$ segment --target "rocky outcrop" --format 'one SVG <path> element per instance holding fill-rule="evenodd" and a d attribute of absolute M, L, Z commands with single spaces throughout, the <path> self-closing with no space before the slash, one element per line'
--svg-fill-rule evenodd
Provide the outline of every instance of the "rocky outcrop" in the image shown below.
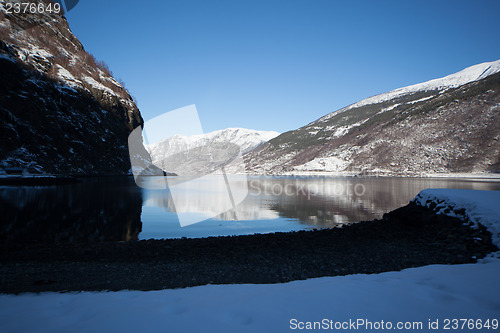
<path fill-rule="evenodd" d="M 143 119 L 134 101 L 123 85 L 114 79 L 109 69 L 87 52 L 71 31 L 65 18 L 59 15 L 27 29 L 20 18 L 0 12 L 0 173 L 9 168 L 20 168 L 29 173 L 54 174 L 128 174 L 131 168 L 127 145 L 127 137 L 133 129 L 143 124 Z"/>

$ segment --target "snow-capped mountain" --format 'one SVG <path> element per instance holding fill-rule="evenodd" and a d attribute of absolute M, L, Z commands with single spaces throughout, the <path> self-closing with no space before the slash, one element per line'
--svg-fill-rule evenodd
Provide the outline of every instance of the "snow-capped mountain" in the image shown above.
<path fill-rule="evenodd" d="M 146 146 L 147 150 L 151 152 L 154 161 L 157 158 L 162 158 L 166 156 L 170 156 L 179 152 L 191 149 L 192 148 L 204 145 L 210 142 L 230 142 L 239 146 L 242 154 L 244 154 L 256 148 L 266 142 L 279 135 L 280 133 L 272 131 L 261 131 L 242 128 L 228 128 L 223 130 L 219 130 L 204 134 L 188 136 L 180 135 L 175 135 L 155 143 Z"/>
<path fill-rule="evenodd" d="M 319 119 L 320 120 L 329 119 L 327 118 L 337 113 L 371 104 L 376 104 L 388 101 L 402 96 L 425 91 L 437 91 L 442 92 L 451 88 L 455 88 L 471 82 L 477 81 L 499 72 L 500 72 L 500 60 L 491 62 L 487 62 L 471 66 L 463 70 L 444 77 L 405 87 L 396 89 L 392 91 L 373 96 L 348 106 L 335 112 L 329 114 Z"/>
<path fill-rule="evenodd" d="M 247 167 L 254 173 L 289 173 L 314 171 L 417 175 L 427 173 L 470 172 L 498 172 L 500 168 L 500 60 L 472 66 L 445 77 L 398 89 L 368 98 L 331 113 L 299 129 L 282 134 L 247 155 Z"/>
<path fill-rule="evenodd" d="M 153 163 L 159 167 L 179 175 L 194 172 L 208 173 L 222 166 L 229 161 L 235 156 L 239 154 L 243 155 L 253 150 L 273 138 L 279 135 L 279 132 L 269 131 L 260 131 L 241 128 L 230 128 L 204 134 L 191 136 L 175 135 L 153 144 L 145 146 L 152 158 Z M 210 155 L 217 151 L 217 162 L 213 162 L 213 156 L 211 156 L 211 166 L 206 166 L 201 160 L 203 147 L 211 147 Z M 183 152 L 196 152 L 196 153 L 184 157 Z"/>

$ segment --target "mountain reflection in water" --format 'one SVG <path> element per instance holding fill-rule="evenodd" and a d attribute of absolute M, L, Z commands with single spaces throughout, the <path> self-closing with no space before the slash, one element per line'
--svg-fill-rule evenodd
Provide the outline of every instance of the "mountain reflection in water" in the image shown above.
<path fill-rule="evenodd" d="M 313 177 L 255 177 L 248 177 L 247 184 L 249 193 L 246 199 L 233 210 L 215 216 L 218 211 L 224 211 L 219 205 L 220 198 L 213 194 L 205 194 L 204 199 L 192 199 L 197 196 L 185 195 L 174 203 L 168 190 L 158 191 L 145 191 L 145 208 L 143 212 L 144 231 L 151 237 L 198 237 L 205 232 L 209 235 L 223 235 L 322 228 L 330 228 L 344 224 L 381 218 L 385 213 L 407 204 L 422 190 L 428 188 L 453 188 L 487 190 L 500 190 L 500 183 L 481 180 L 414 178 Z M 197 225 L 175 230 L 176 226 L 174 214 L 168 214 L 176 211 L 196 213 L 214 217 Z M 164 215 L 156 209 L 150 215 L 148 207 L 163 207 Z M 199 188 L 196 192 L 205 193 L 210 186 L 205 183 L 205 188 Z M 157 223 L 147 223 L 155 219 Z M 264 222 L 269 229 L 263 228 Z M 254 227 L 258 221 L 260 227 Z M 160 220 L 165 222 L 162 227 Z M 169 224 L 167 220 L 175 221 Z"/>
<path fill-rule="evenodd" d="M 500 190 L 500 182 L 457 179 L 404 178 L 264 177 L 250 176 L 245 180 L 234 183 L 230 188 L 234 192 L 248 190 L 248 196 L 233 210 L 227 210 L 227 201 L 221 198 L 228 195 L 219 188 L 213 187 L 209 180 L 200 188 L 194 186 L 176 197 L 175 204 L 169 189 L 140 189 L 131 177 L 87 178 L 78 183 L 53 186 L 0 186 L 0 243 L 123 241 L 154 238 L 200 237 L 247 234 L 334 227 L 339 225 L 380 218 L 385 213 L 405 205 L 420 191 L 427 188 L 453 188 L 487 190 Z M 180 226 L 176 212 L 211 217 L 205 221 L 184 227 Z"/>

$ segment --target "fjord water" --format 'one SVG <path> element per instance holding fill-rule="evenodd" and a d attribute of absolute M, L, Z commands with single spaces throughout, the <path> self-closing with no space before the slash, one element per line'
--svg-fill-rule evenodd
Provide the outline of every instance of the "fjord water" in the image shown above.
<path fill-rule="evenodd" d="M 143 189 L 137 186 L 131 177 L 110 177 L 106 178 L 87 178 L 78 183 L 52 186 L 0 186 L 0 243 L 127 241 L 131 240 L 235 235 L 334 227 L 338 225 L 381 218 L 384 213 L 405 205 L 423 188 L 447 188 L 489 190 L 500 190 L 500 182 L 486 180 L 430 178 L 298 177 L 247 177 L 248 196 L 233 210 L 226 211 L 220 207 L 224 193 L 214 192 L 200 200 L 196 193 L 188 192 L 174 202 L 169 189 Z M 212 217 L 198 223 L 181 227 L 176 212 Z M 203 189 L 195 189 L 191 191 L 203 191 Z"/>

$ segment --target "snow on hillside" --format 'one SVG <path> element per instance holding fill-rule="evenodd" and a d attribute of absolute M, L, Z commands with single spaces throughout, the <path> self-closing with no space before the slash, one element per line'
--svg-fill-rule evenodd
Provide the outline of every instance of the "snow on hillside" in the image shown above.
<path fill-rule="evenodd" d="M 365 99 L 322 117 L 320 120 L 324 120 L 329 119 L 332 115 L 355 108 L 371 104 L 379 103 L 391 100 L 395 98 L 420 91 L 438 90 L 443 91 L 451 88 L 455 88 L 465 84 L 483 79 L 489 76 L 500 72 L 500 60 L 482 63 L 468 67 L 456 73 L 440 78 L 409 86 L 396 89 L 389 92 L 373 96 Z"/>
<path fill-rule="evenodd" d="M 329 156 L 331 157 L 317 158 L 298 166 L 296 166 L 292 169 L 295 171 L 315 171 L 334 172 L 343 171 L 348 166 L 348 162 L 340 158 L 333 156 Z"/>
<path fill-rule="evenodd" d="M 500 191 L 486 191 L 468 190 L 446 189 L 428 189 L 420 192 L 413 201 L 417 204 L 429 207 L 432 205 L 434 210 L 439 214 L 444 214 L 458 217 L 471 222 L 476 226 L 479 224 L 485 225 L 492 234 L 492 242 L 500 248 L 500 210 L 499 206 L 500 200 Z"/>
<path fill-rule="evenodd" d="M 475 264 L 451 265 L 434 265 L 378 274 L 362 274 L 334 277 L 326 277 L 280 284 L 242 285 L 211 285 L 181 289 L 143 292 L 139 291 L 27 294 L 17 295 L 0 295 L 0 331 L 5 332 L 36 331 L 41 332 L 105 332 L 109 331 L 132 332 L 273 332 L 312 331 L 305 328 L 309 321 L 313 326 L 316 321 L 327 331 L 346 331 L 377 332 L 395 330 L 402 325 L 401 332 L 443 332 L 448 319 L 448 330 L 454 331 L 451 320 L 463 318 L 472 320 L 471 325 L 483 325 L 478 331 L 497 331 L 499 327 L 500 299 L 500 289 L 497 282 L 500 277 L 500 259 L 488 258 Z M 434 189 L 421 191 L 414 201 L 421 204 L 430 204 L 429 200 L 437 204 L 464 208 L 468 219 L 486 223 L 489 230 L 496 232 L 500 227 L 499 192 L 493 191 L 448 190 Z M 462 332 L 470 332 L 468 321 Z M 340 329 L 336 326 L 347 324 L 347 328 Z"/>
<path fill-rule="evenodd" d="M 154 161 L 163 159 L 168 156 L 213 142 L 228 142 L 239 145 L 242 155 L 252 150 L 275 137 L 281 133 L 270 131 L 260 131 L 241 128 L 227 128 L 229 129 L 220 130 L 204 134 L 191 136 L 177 135 L 167 138 L 157 143 L 151 144 L 146 147 L 150 153 Z"/>
<path fill-rule="evenodd" d="M 6 41 L 14 52 L 9 59 L 21 61 L 31 66 L 41 73 L 59 79 L 63 85 L 67 83 L 68 87 L 83 89 L 89 92 L 94 89 L 113 97 L 128 98 L 124 87 L 111 76 L 113 74 L 103 72 L 95 62 L 82 48 L 80 42 L 68 37 L 73 34 L 64 18 L 46 22 L 40 25 L 40 30 L 50 34 L 50 40 L 44 40 L 48 37 L 42 35 L 35 37 L 26 31 L 17 31 L 12 28 L 11 18 L 0 22 L 0 26 L 9 31 L 9 37 Z M 4 11 L 0 3 L 0 12 Z M 56 70 L 51 72 L 53 65 Z M 51 46 L 46 46 L 49 41 Z"/>

